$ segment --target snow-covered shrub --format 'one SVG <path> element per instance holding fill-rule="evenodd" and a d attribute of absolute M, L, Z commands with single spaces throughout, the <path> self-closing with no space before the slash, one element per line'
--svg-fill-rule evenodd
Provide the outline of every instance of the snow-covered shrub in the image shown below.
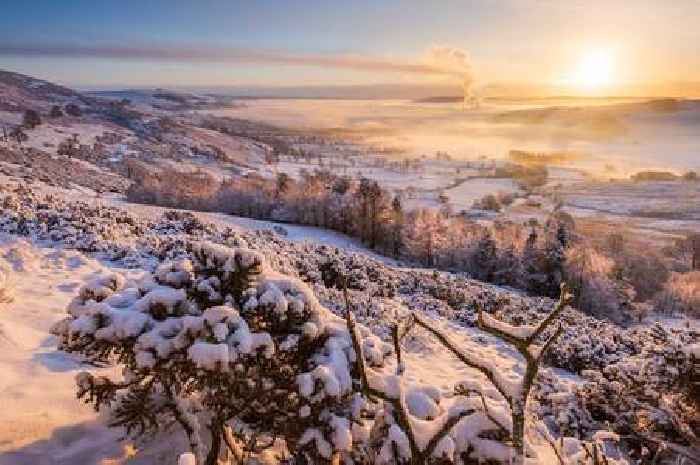
<path fill-rule="evenodd" d="M 360 413 L 353 387 L 351 340 L 343 322 L 322 307 L 303 283 L 268 270 L 260 254 L 246 249 L 232 249 L 206 242 L 192 244 L 190 257 L 164 263 L 139 282 L 126 282 L 117 275 L 101 277 L 85 285 L 69 307 L 70 316 L 53 327 L 63 350 L 78 353 L 95 363 L 116 362 L 124 368 L 124 379 L 114 380 L 85 373 L 78 375 L 78 396 L 98 408 L 108 410 L 114 426 L 124 426 L 128 433 L 141 434 L 157 430 L 169 421 L 177 421 L 187 435 L 198 464 L 214 465 L 229 432 L 250 444 L 250 436 L 265 439 L 283 437 L 290 453 L 307 455 L 315 464 L 330 459 L 333 453 L 351 453 L 353 441 L 350 421 Z M 381 364 L 384 352 L 380 351 L 373 362 Z"/>
<path fill-rule="evenodd" d="M 585 439 L 601 429 L 611 429 L 621 436 L 620 444 L 633 459 L 649 461 L 654 454 L 663 452 L 668 444 L 682 448 L 697 447 L 697 432 L 700 427 L 700 406 L 697 381 L 700 358 L 695 356 L 693 347 L 699 347 L 700 333 L 690 330 L 667 330 L 659 325 L 628 331 L 612 331 L 603 324 L 590 328 L 591 333 L 599 333 L 598 338 L 568 329 L 557 348 L 547 357 L 556 364 L 581 374 L 585 381 L 566 395 L 544 388 L 537 393 L 538 402 L 543 406 L 543 415 L 552 417 L 557 435 Z M 673 456 L 673 446 L 663 454 Z"/>

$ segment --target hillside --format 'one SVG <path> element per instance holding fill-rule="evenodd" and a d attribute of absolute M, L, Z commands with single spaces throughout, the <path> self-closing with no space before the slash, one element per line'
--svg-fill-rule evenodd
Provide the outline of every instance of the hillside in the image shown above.
<path fill-rule="evenodd" d="M 338 277 L 348 276 L 349 297 L 359 323 L 391 348 L 391 326 L 416 311 L 464 351 L 496 362 L 504 376 L 516 380 L 523 363 L 505 344 L 476 327 L 477 308 L 483 308 L 519 328 L 542 320 L 555 305 L 551 300 L 534 298 L 452 274 L 389 266 L 357 253 L 318 244 L 289 242 L 272 231 L 238 231 L 204 223 L 191 213 L 154 209 L 145 218 L 109 205 L 109 200 L 84 203 L 53 189 L 51 197 L 7 183 L 3 189 L 0 229 L 4 234 L 2 253 L 8 293 L 14 299 L 0 311 L 5 374 L 0 392 L 4 402 L 23 391 L 12 408 L 4 410 L 0 464 L 31 464 L 40 458 L 53 457 L 52 463 L 95 463 L 106 458 L 136 464 L 175 463 L 177 452 L 187 448 L 179 436 L 160 435 L 158 441 L 119 442 L 112 431 L 86 409 L 72 409 L 72 376 L 83 370 L 106 375 L 111 371 L 83 364 L 80 358 L 56 351 L 49 329 L 84 283 L 113 272 L 134 280 L 168 260 L 184 256 L 191 241 L 213 241 L 233 248 L 242 246 L 260 252 L 273 270 L 301 279 L 328 310 L 342 316 L 345 310 Z M 646 415 L 654 402 L 648 391 L 678 393 L 672 381 L 684 365 L 676 357 L 700 343 L 700 328 L 695 324 L 666 330 L 659 326 L 640 326 L 626 330 L 586 316 L 569 307 L 564 316 L 565 333 L 550 354 L 534 391 L 531 408 L 534 422 L 528 435 L 536 464 L 557 464 L 556 454 L 548 442 L 551 437 L 568 436 L 566 449 L 558 452 L 572 458 L 582 453 L 583 439 L 595 437 L 605 447 L 635 453 L 636 441 L 618 443 L 606 431 L 610 427 L 622 435 L 629 426 L 624 415 Z M 497 422 L 508 422 L 507 405 L 481 374 L 465 367 L 425 331 L 413 330 L 402 349 L 406 371 L 403 382 L 414 424 L 426 433 L 446 419 L 457 405 L 480 405 L 479 395 L 486 396 L 489 411 L 469 415 L 454 431 L 449 454 L 466 452 L 472 456 L 502 460 L 508 449 L 489 430 Z M 651 429 L 678 441 L 659 418 Z M 468 386 L 478 397 L 455 395 L 456 385 Z M 27 376 L 32 376 L 31 390 L 22 390 Z M 609 463 L 628 463 L 613 461 L 621 452 L 610 452 Z M 641 392 L 635 385 L 641 377 L 645 380 Z M 49 398 L 41 385 L 52 385 Z M 36 414 L 18 416 L 25 409 Z"/>
<path fill-rule="evenodd" d="M 27 109 L 31 109 L 39 111 L 48 111 L 53 104 L 62 106 L 70 103 L 88 105 L 92 104 L 92 99 L 76 91 L 53 83 L 10 71 L 0 70 L 0 112 L 21 112 Z"/>

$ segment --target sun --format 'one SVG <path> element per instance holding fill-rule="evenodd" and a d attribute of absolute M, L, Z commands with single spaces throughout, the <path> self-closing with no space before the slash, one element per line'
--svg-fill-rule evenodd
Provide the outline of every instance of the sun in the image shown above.
<path fill-rule="evenodd" d="M 581 58 L 573 74 L 573 83 L 578 87 L 589 90 L 594 90 L 610 86 L 614 81 L 614 72 L 615 70 L 614 55 L 612 51 L 608 49 L 597 49 L 587 51 Z"/>

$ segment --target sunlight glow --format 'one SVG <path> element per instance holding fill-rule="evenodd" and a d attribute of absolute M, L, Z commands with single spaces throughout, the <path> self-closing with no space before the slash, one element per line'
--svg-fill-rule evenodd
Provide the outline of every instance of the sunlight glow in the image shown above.
<path fill-rule="evenodd" d="M 577 86 L 586 89 L 598 89 L 609 86 L 614 82 L 614 57 L 612 51 L 607 49 L 597 49 L 595 50 L 590 50 L 581 58 L 573 75 L 573 83 Z"/>

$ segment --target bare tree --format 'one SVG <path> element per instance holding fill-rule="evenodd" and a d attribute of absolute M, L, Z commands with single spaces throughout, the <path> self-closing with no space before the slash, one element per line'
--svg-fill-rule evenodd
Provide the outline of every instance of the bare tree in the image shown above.
<path fill-rule="evenodd" d="M 511 390 L 500 376 L 496 368 L 476 354 L 463 351 L 454 344 L 447 335 L 437 329 L 416 313 L 412 315 L 413 321 L 436 337 L 438 341 L 466 365 L 479 371 L 486 376 L 508 403 L 511 411 L 512 423 L 511 439 L 516 453 L 515 463 L 520 464 L 524 462 L 526 417 L 525 416 L 529 395 L 536 377 L 543 357 L 563 330 L 561 325 L 541 344 L 537 344 L 538 338 L 546 332 L 558 319 L 561 313 L 569 302 L 571 297 L 565 285 L 562 285 L 560 299 L 552 312 L 536 327 L 526 327 L 524 331 L 520 331 L 489 316 L 481 309 L 479 313 L 479 327 L 486 332 L 510 344 L 522 355 L 526 364 L 525 373 L 522 381 L 515 391 Z"/>
<path fill-rule="evenodd" d="M 416 324 L 430 333 L 446 348 L 466 365 L 479 371 L 487 378 L 504 398 L 510 407 L 512 420 L 512 429 L 509 433 L 515 452 L 514 463 L 523 464 L 525 457 L 525 435 L 527 402 L 543 357 L 563 331 L 561 325 L 540 344 L 536 343 L 558 319 L 571 297 L 565 285 L 562 285 L 560 299 L 552 312 L 537 326 L 515 328 L 499 321 L 480 310 L 479 315 L 479 327 L 484 331 L 510 344 L 521 354 L 525 361 L 525 374 L 517 389 L 513 390 L 500 375 L 497 368 L 477 354 L 463 351 L 444 333 L 436 328 L 421 316 L 414 312 L 403 329 L 397 325 L 392 332 L 397 360 L 397 374 L 401 375 L 403 371 L 400 343 L 402 339 Z M 447 420 L 441 429 L 428 441 L 428 445 L 422 450 L 418 447 L 408 413 L 400 397 L 396 398 L 371 387 L 367 379 L 362 351 L 355 327 L 355 323 L 347 295 L 345 290 L 346 308 L 346 320 L 356 354 L 356 362 L 363 393 L 369 398 L 376 397 L 388 402 L 393 408 L 396 422 L 407 435 L 412 457 L 410 465 L 425 465 L 438 444 L 464 416 L 472 414 L 473 410 L 463 411 Z M 506 428 L 490 416 L 485 398 L 481 397 L 485 414 L 498 426 L 507 432 Z"/>

